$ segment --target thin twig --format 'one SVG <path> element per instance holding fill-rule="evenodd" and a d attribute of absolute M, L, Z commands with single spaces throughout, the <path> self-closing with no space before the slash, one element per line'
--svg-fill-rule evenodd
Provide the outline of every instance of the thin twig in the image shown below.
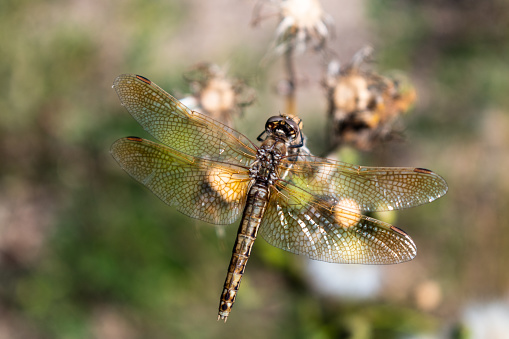
<path fill-rule="evenodd" d="M 296 84 L 296 80 L 294 62 L 294 50 L 293 45 L 289 44 L 285 52 L 284 56 L 284 60 L 285 68 L 287 75 L 287 82 L 288 86 L 286 96 L 286 113 L 290 115 L 296 115 L 296 105 L 295 100 Z"/>

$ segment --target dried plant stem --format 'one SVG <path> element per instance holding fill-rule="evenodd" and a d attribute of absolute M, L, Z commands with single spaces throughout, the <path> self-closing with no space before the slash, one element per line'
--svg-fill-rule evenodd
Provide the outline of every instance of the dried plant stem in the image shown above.
<path fill-rule="evenodd" d="M 285 52 L 284 57 L 285 70 L 287 74 L 287 86 L 285 95 L 286 97 L 286 114 L 292 115 L 296 115 L 296 104 L 295 100 L 296 84 L 296 79 L 294 61 L 294 50 L 293 46 L 288 46 Z"/>
<path fill-rule="evenodd" d="M 326 138 L 327 142 L 326 149 L 318 156 L 326 157 L 330 156 L 340 145 L 340 141 L 335 130 L 337 128 L 335 120 L 334 113 L 333 91 L 334 90 L 330 89 L 328 95 L 327 123 L 326 132 Z"/>

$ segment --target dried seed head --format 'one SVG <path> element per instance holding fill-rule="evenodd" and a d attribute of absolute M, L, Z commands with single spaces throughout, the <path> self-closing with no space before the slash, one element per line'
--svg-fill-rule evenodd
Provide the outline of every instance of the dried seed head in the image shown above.
<path fill-rule="evenodd" d="M 223 78 L 212 78 L 208 83 L 205 88 L 204 87 L 200 93 L 200 100 L 201 104 L 205 111 L 216 113 L 214 115 L 218 115 L 217 113 L 232 110 L 234 109 L 235 101 L 235 93 L 231 83 L 227 80 Z"/>
<path fill-rule="evenodd" d="M 280 20 L 276 30 L 275 45 L 274 50 L 277 54 L 281 54 L 291 48 L 295 49 L 299 53 L 304 51 L 309 43 L 313 41 L 315 49 L 320 49 L 324 47 L 326 40 L 330 37 L 333 24 L 332 18 L 328 14 L 324 12 L 318 0 L 280 0 L 275 4 Z M 260 21 L 256 17 L 255 22 Z"/>
<path fill-rule="evenodd" d="M 229 203 L 242 200 L 244 194 L 245 194 L 244 190 L 238 188 L 242 188 L 243 181 L 236 178 L 234 174 L 224 172 L 218 169 L 212 168 L 207 172 L 206 179 L 211 188 L 225 201 Z"/>
<path fill-rule="evenodd" d="M 347 143 L 364 150 L 369 150 L 378 142 L 393 138 L 396 133 L 394 124 L 399 116 L 407 111 L 412 105 L 416 98 L 416 92 L 406 77 L 400 71 L 390 76 L 382 76 L 366 67 L 366 63 L 371 58 L 373 49 L 366 47 L 357 52 L 349 64 L 340 69 L 338 62 L 334 61 L 328 66 L 326 79 L 324 82 L 329 94 L 330 113 L 333 126 L 333 132 L 331 144 L 336 145 Z"/>
<path fill-rule="evenodd" d="M 193 110 L 198 110 L 227 125 L 231 125 L 234 117 L 241 112 L 242 107 L 250 105 L 254 100 L 254 91 L 238 79 L 234 79 L 226 77 L 226 71 L 216 65 L 203 63 L 194 67 L 183 76 L 188 81 L 193 92 L 193 97 L 183 99 L 184 103 Z"/>
<path fill-rule="evenodd" d="M 361 212 L 359 204 L 355 200 L 348 198 L 346 198 L 339 201 L 333 208 L 333 214 L 335 218 L 339 225 L 341 225 L 344 229 L 353 227 L 358 224 L 361 218 Z"/>

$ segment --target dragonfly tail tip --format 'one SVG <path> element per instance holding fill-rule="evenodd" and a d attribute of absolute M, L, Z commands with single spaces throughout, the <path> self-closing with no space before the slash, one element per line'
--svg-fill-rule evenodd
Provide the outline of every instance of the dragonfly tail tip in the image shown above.
<path fill-rule="evenodd" d="M 226 323 L 227 319 L 227 316 L 222 315 L 218 315 L 217 321 L 218 320 L 219 322 L 220 319 L 224 319 L 224 323 Z"/>

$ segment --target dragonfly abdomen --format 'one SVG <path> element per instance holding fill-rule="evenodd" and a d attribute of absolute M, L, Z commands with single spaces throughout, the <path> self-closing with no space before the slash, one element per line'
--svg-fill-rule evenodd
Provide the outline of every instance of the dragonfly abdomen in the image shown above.
<path fill-rule="evenodd" d="M 238 231 L 236 240 L 234 246 L 232 256 L 221 296 L 218 315 L 218 320 L 223 318 L 225 323 L 235 300 L 247 262 L 251 253 L 251 249 L 255 241 L 262 218 L 268 204 L 269 198 L 269 190 L 267 186 L 260 182 L 255 182 L 249 192 L 242 218 Z"/>

